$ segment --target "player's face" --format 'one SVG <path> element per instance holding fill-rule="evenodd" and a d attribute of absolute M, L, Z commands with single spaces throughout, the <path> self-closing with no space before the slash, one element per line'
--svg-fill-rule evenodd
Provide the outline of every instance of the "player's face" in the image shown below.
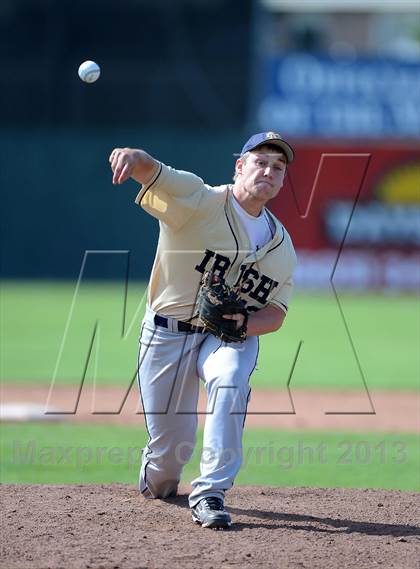
<path fill-rule="evenodd" d="M 283 185 L 287 165 L 286 160 L 283 154 L 273 151 L 271 148 L 261 147 L 251 153 L 244 163 L 239 159 L 237 165 L 237 171 L 240 175 L 240 182 L 243 188 L 249 196 L 260 201 L 264 202 L 268 201 L 276 196 Z"/>

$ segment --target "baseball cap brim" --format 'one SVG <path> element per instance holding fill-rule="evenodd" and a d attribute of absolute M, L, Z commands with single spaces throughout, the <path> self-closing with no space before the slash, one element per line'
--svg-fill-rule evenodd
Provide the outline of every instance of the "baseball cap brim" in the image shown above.
<path fill-rule="evenodd" d="M 241 154 L 242 156 L 245 152 L 249 152 L 261 146 L 267 145 L 279 147 L 285 155 L 289 164 L 294 160 L 294 155 L 295 155 L 294 151 L 290 145 L 286 141 L 279 139 L 271 138 L 273 139 L 265 140 L 260 142 L 254 146 L 247 147 L 246 150 L 244 149 Z"/>

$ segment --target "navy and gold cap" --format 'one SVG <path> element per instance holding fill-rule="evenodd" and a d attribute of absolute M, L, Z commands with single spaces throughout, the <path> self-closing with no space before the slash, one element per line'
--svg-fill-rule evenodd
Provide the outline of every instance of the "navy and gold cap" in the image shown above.
<path fill-rule="evenodd" d="M 290 145 L 284 140 L 282 138 L 278 133 L 270 131 L 256 134 L 252 136 L 245 144 L 242 149 L 240 156 L 242 156 L 246 153 L 251 151 L 262 145 L 267 144 L 278 146 L 282 151 L 285 155 L 288 163 L 292 162 L 294 158 L 294 151 Z"/>

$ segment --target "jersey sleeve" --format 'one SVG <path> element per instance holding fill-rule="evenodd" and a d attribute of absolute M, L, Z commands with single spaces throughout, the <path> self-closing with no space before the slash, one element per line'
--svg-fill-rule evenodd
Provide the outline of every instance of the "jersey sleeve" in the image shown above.
<path fill-rule="evenodd" d="M 294 285 L 292 276 L 290 276 L 283 284 L 276 293 L 273 298 L 270 299 L 270 303 L 275 305 L 280 308 L 286 313 L 287 313 L 290 300 L 291 300 Z"/>
<path fill-rule="evenodd" d="M 148 183 L 143 185 L 136 198 L 135 202 L 151 215 L 176 230 L 181 228 L 190 218 L 198 208 L 200 203 L 207 188 L 202 179 L 192 173 L 174 169 L 162 163 L 160 163 L 157 171 Z"/>
<path fill-rule="evenodd" d="M 290 301 L 292 297 L 294 287 L 293 274 L 297 264 L 297 259 L 295 251 L 289 235 L 285 231 L 285 238 L 284 249 L 282 250 L 281 257 L 277 260 L 280 266 L 284 267 L 283 277 L 280 281 L 281 284 L 277 288 L 269 302 L 280 308 L 286 313 L 287 313 Z"/>

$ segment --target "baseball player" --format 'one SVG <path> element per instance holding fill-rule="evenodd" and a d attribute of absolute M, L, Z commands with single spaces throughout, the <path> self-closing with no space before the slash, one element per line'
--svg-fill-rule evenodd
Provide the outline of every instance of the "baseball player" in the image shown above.
<path fill-rule="evenodd" d="M 225 529 L 231 525 L 231 517 L 224 507 L 225 492 L 232 487 L 242 461 L 242 434 L 251 390 L 249 380 L 257 362 L 259 336 L 277 330 L 285 319 L 293 286 L 292 277 L 297 258 L 290 238 L 284 227 L 265 206 L 269 200 L 276 197 L 282 187 L 287 167 L 295 156 L 291 146 L 275 132 L 254 134 L 245 144 L 235 166 L 234 183 L 215 187 L 207 185 L 195 174 L 170 168 L 140 149 L 115 148 L 109 158 L 115 184 L 121 184 L 131 177 L 142 185 L 135 202 L 159 221 L 160 234 L 149 286 L 146 313 L 141 327 L 138 378 L 148 435 L 148 441 L 143 453 L 139 484 L 140 492 L 147 498 L 165 498 L 175 496 L 184 464 L 191 458 L 195 443 L 200 377 L 208 395 L 199 477 L 193 480 L 189 502 L 193 520 L 203 527 Z"/>

